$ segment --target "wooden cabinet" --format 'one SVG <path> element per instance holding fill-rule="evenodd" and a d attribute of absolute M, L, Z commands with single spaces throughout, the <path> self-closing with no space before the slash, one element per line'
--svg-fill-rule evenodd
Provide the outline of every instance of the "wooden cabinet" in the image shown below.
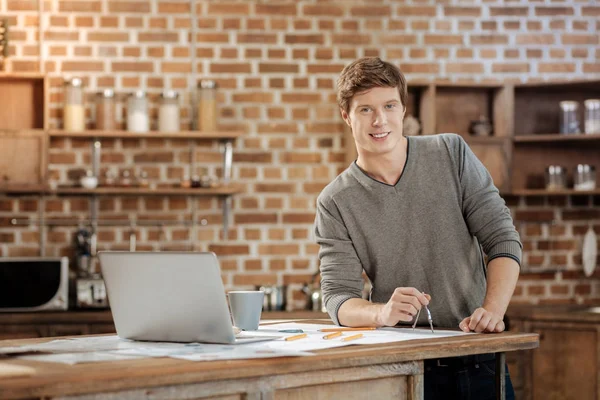
<path fill-rule="evenodd" d="M 525 400 L 583 400 L 600 398 L 600 372 L 598 365 L 600 358 L 600 349 L 598 339 L 600 332 L 600 314 L 590 312 L 585 309 L 542 308 L 528 307 L 524 310 L 520 310 L 517 316 L 511 316 L 511 310 L 508 314 L 511 322 L 510 332 L 539 333 L 540 347 L 532 351 L 511 353 L 506 355 L 517 398 Z"/>
<path fill-rule="evenodd" d="M 584 192 L 573 190 L 573 170 L 577 164 L 590 164 L 600 168 L 598 157 L 600 150 L 600 134 L 581 134 L 559 135 L 560 100 L 573 100 L 579 103 L 578 119 L 582 130 L 584 121 L 583 104 L 584 99 L 597 98 L 600 87 L 600 81 L 580 82 L 562 82 L 523 84 L 481 83 L 409 82 L 406 115 L 414 115 L 421 123 L 421 134 L 456 133 L 463 137 L 491 174 L 495 184 L 502 193 L 526 196 L 552 194 L 557 195 L 582 194 L 600 194 L 600 188 Z M 567 190 L 549 192 L 545 188 L 545 168 L 550 165 L 563 165 L 569 173 Z M 494 129 L 490 136 L 473 136 L 469 131 L 470 123 L 482 116 L 490 121 Z M 349 129 L 345 141 L 348 156 L 346 161 L 350 162 L 356 158 L 356 149 Z"/>

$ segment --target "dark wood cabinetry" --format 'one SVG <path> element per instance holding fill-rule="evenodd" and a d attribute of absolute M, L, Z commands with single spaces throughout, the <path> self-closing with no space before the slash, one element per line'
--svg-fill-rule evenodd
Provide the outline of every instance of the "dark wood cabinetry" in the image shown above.
<path fill-rule="evenodd" d="M 598 364 L 600 357 L 600 349 L 598 339 L 600 331 L 600 314 L 585 308 L 539 307 L 523 307 L 508 313 L 511 324 L 510 330 L 514 332 L 533 333 L 540 334 L 540 347 L 533 351 L 510 353 L 507 357 L 517 399 L 530 400 L 583 400 L 600 398 L 600 378 Z"/>

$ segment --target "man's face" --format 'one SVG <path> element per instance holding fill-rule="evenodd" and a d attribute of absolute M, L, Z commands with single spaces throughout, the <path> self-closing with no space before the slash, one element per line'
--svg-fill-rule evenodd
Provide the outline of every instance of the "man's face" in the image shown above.
<path fill-rule="evenodd" d="M 368 155 L 384 154 L 393 150 L 401 142 L 403 130 L 403 119 L 405 112 L 405 107 L 401 102 L 397 87 L 376 87 L 366 91 L 355 94 L 350 103 L 349 112 L 341 111 L 343 119 L 351 128 L 359 154 Z"/>

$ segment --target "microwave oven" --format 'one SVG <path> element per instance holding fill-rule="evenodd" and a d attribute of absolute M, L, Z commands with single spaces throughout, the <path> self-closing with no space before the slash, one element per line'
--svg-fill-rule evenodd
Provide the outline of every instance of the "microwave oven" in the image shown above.
<path fill-rule="evenodd" d="M 21 312 L 63 310 L 68 310 L 69 266 L 68 257 L 0 257 L 0 312 Z"/>

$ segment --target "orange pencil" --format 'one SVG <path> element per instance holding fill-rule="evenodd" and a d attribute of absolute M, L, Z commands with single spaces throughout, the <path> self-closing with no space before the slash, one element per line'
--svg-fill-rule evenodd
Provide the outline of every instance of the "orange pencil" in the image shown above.
<path fill-rule="evenodd" d="M 307 337 L 307 333 L 305 333 L 301 334 L 287 337 L 284 339 L 287 341 L 289 341 L 301 339 Z"/>
<path fill-rule="evenodd" d="M 341 339 L 341 341 L 348 341 L 358 339 L 363 337 L 363 334 L 361 333 L 358 334 L 346 337 Z"/>
<path fill-rule="evenodd" d="M 327 339 L 326 340 L 334 338 L 342 335 L 342 332 L 340 331 L 336 331 L 338 332 L 331 333 L 324 336 L 323 335 L 323 339 Z"/>
<path fill-rule="evenodd" d="M 354 327 L 350 328 L 346 327 L 339 327 L 337 328 L 328 328 L 320 329 L 321 332 L 335 332 L 342 331 L 340 332 L 347 331 L 360 331 L 375 330 L 378 328 L 374 327 Z"/>

